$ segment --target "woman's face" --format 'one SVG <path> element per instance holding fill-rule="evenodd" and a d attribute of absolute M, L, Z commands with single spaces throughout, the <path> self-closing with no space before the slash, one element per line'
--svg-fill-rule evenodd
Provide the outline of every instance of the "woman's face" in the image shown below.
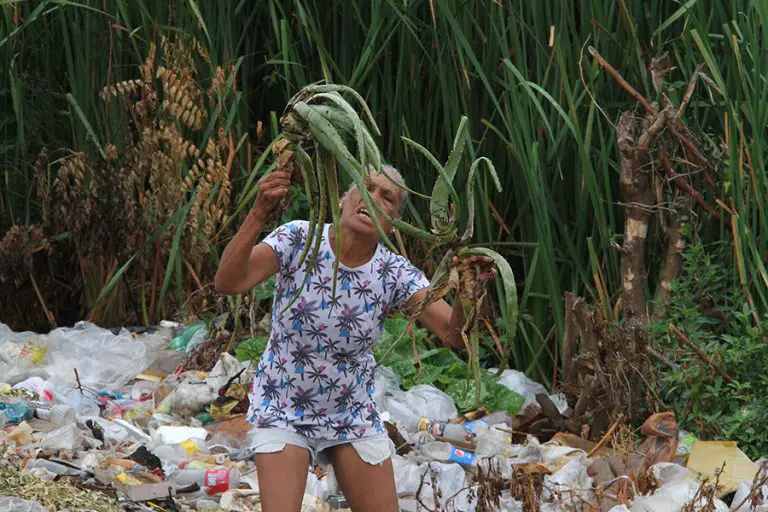
<path fill-rule="evenodd" d="M 384 231 L 388 233 L 392 230 L 392 225 L 383 218 L 377 211 L 369 212 L 365 205 L 361 193 L 357 188 L 353 188 L 346 196 L 342 204 L 341 223 L 344 229 L 352 231 L 359 235 L 374 237 L 378 235 L 371 215 L 376 215 Z M 399 213 L 403 196 L 402 190 L 394 183 L 384 175 L 372 170 L 366 181 L 366 186 L 373 200 L 391 217 L 396 217 Z"/>

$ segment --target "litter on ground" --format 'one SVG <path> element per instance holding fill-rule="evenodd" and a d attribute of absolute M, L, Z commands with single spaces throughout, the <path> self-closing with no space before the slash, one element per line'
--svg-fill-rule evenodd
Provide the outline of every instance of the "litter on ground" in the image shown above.
<path fill-rule="evenodd" d="M 201 344 L 206 329 L 166 322 L 155 328 L 134 332 L 124 329 L 113 331 L 85 323 L 44 334 L 14 332 L 0 323 L 0 512 L 37 512 L 59 510 L 132 511 L 219 510 L 248 512 L 261 510 L 257 473 L 246 443 L 250 426 L 245 418 L 254 365 L 221 353 L 210 371 L 184 368 L 190 343 Z M 524 406 L 517 414 L 483 409 L 461 413 L 451 397 L 429 384 L 402 390 L 398 377 L 386 366 L 377 372 L 375 398 L 394 446 L 393 464 L 401 511 L 525 511 L 548 512 L 563 510 L 676 512 L 711 511 L 767 511 L 768 478 L 763 461 L 752 462 L 734 443 L 701 441 L 679 428 L 672 413 L 653 414 L 640 429 L 641 440 L 621 444 L 611 432 L 597 444 L 565 430 L 543 439 L 524 430 L 540 413 L 541 403 L 552 403 L 565 419 L 571 413 L 566 401 L 513 369 L 503 372 L 499 382 L 524 398 Z M 330 467 L 312 467 L 309 471 L 302 511 L 349 510 Z"/>

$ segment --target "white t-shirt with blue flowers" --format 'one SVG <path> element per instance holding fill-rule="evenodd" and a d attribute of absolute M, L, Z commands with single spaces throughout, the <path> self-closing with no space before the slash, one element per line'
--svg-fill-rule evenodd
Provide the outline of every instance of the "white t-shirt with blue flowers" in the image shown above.
<path fill-rule="evenodd" d="M 308 221 L 294 221 L 278 227 L 263 240 L 272 248 L 279 261 L 280 269 L 276 277 L 269 344 L 258 365 L 252 388 L 248 421 L 258 428 L 284 428 L 313 439 L 338 440 L 365 438 L 384 431 L 373 400 L 375 363 L 372 348 L 382 331 L 388 311 L 404 308 L 414 293 L 430 285 L 423 273 L 402 256 L 396 255 L 380 243 L 370 262 L 352 269 L 339 263 L 336 296 L 331 298 L 335 254 L 328 240 L 329 224 L 324 225 L 318 258 L 300 295 L 287 311 L 283 312 L 303 282 L 310 263 L 308 256 L 300 269 L 296 267 L 308 236 Z"/>

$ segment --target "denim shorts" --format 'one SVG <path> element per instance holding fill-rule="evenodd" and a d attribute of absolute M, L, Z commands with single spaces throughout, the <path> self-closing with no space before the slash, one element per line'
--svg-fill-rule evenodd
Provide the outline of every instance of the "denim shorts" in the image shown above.
<path fill-rule="evenodd" d="M 329 461 L 323 452 L 329 448 L 346 444 L 351 444 L 363 461 L 371 465 L 380 465 L 397 453 L 394 445 L 386 433 L 379 434 L 362 439 L 340 440 L 324 440 L 312 439 L 288 430 L 275 428 L 252 428 L 248 435 L 246 448 L 251 456 L 261 453 L 274 453 L 281 452 L 287 444 L 305 449 L 310 452 L 311 465 L 327 466 Z"/>

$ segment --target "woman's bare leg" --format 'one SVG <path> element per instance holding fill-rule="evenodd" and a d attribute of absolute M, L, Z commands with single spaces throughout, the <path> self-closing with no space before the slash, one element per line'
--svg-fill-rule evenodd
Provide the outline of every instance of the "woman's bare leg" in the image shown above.
<path fill-rule="evenodd" d="M 399 508 L 391 458 L 387 459 L 383 464 L 368 464 L 361 458 L 354 447 L 350 443 L 327 449 L 328 456 L 334 468 L 334 472 L 339 485 L 353 512 L 399 512 Z"/>
<path fill-rule="evenodd" d="M 308 475 L 310 456 L 308 450 L 287 443 L 282 451 L 274 453 L 257 453 L 254 458 L 256 463 L 260 497 L 263 512 L 300 512 Z"/>

